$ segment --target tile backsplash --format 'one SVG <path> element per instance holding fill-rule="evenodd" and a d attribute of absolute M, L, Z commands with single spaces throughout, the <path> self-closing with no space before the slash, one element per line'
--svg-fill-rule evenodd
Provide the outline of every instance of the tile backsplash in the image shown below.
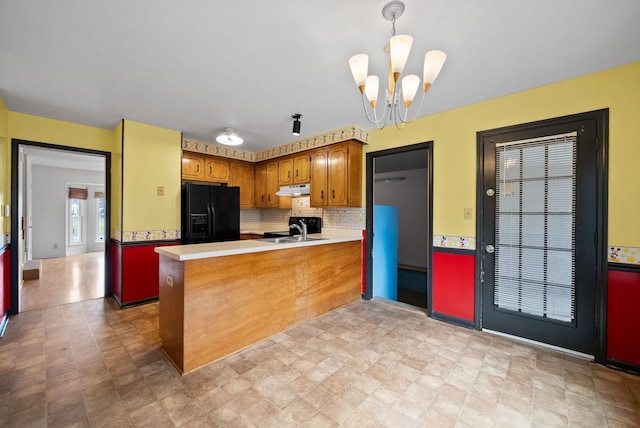
<path fill-rule="evenodd" d="M 339 229 L 344 229 L 361 230 L 365 228 L 366 208 L 311 208 L 309 197 L 297 197 L 292 200 L 292 209 L 241 209 L 240 214 L 240 218 L 241 224 L 276 223 L 287 224 L 289 216 L 309 216 L 322 217 L 323 221 L 323 227 Z"/>

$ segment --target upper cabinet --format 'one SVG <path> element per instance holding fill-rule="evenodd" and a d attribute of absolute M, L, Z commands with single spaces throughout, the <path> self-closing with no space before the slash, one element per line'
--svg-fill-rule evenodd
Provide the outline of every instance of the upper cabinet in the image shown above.
<path fill-rule="evenodd" d="M 293 157 L 287 157 L 279 160 L 278 163 L 278 169 L 279 185 L 282 186 L 289 185 L 293 184 Z"/>
<path fill-rule="evenodd" d="M 314 150 L 311 154 L 310 205 L 314 207 L 361 207 L 362 199 L 362 144 L 354 141 L 349 141 Z"/>
<path fill-rule="evenodd" d="M 310 159 L 310 155 L 307 151 L 303 153 L 293 157 L 293 182 L 296 184 L 305 184 L 310 182 L 310 171 L 309 167 Z"/>
<path fill-rule="evenodd" d="M 291 197 L 280 197 L 275 194 L 279 191 L 279 162 L 276 160 L 271 160 L 258 163 L 255 168 L 255 206 L 258 208 L 291 208 Z"/>
<path fill-rule="evenodd" d="M 229 160 L 222 158 L 215 158 L 211 157 L 206 159 L 206 171 L 207 181 L 217 182 L 222 183 L 229 183 L 230 179 L 230 169 Z"/>
<path fill-rule="evenodd" d="M 189 180 L 219 183 L 240 187 L 240 208 L 252 208 L 255 206 L 254 201 L 254 163 L 235 160 L 192 152 L 187 151 L 183 151 L 182 160 L 182 180 Z"/>
<path fill-rule="evenodd" d="M 248 162 L 238 162 L 234 161 L 230 163 L 231 185 L 240 187 L 240 208 L 252 208 L 255 206 L 254 199 L 255 194 L 254 189 L 255 178 L 254 177 L 254 167 L 252 163 Z"/>
<path fill-rule="evenodd" d="M 195 153 L 189 152 L 183 152 L 182 161 L 182 178 L 188 180 L 204 180 L 204 160 L 202 156 Z"/>
<path fill-rule="evenodd" d="M 240 187 L 240 208 L 291 208 L 291 197 L 280 197 L 276 195 L 281 186 L 310 183 L 310 206 L 315 207 L 360 207 L 362 202 L 362 143 L 353 140 L 278 158 L 256 163 L 184 151 L 182 159 L 182 180 L 189 180 L 213 182 Z"/>

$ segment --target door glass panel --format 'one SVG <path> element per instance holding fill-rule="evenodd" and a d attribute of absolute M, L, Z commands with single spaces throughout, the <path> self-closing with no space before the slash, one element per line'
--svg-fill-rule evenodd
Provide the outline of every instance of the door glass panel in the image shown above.
<path fill-rule="evenodd" d="M 511 142 L 496 145 L 496 185 L 497 189 L 495 243 L 496 250 L 494 304 L 497 309 L 510 311 L 567 322 L 575 322 L 575 274 L 576 134 L 568 134 L 533 140 Z"/>

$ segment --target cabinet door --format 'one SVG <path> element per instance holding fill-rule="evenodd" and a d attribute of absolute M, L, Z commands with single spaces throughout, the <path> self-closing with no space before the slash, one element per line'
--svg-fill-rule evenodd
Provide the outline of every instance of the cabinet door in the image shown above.
<path fill-rule="evenodd" d="M 230 179 L 229 168 L 229 163 L 225 161 L 216 159 L 208 159 L 206 165 L 206 172 L 207 180 L 210 181 L 225 183 L 228 183 Z"/>
<path fill-rule="evenodd" d="M 254 170 L 253 166 L 249 164 L 232 163 L 230 164 L 231 174 L 231 186 L 236 186 L 240 187 L 240 207 L 245 208 L 250 208 L 254 206 Z"/>
<path fill-rule="evenodd" d="M 184 152 L 182 159 L 182 178 L 185 179 L 204 180 L 204 163 L 203 158 L 195 154 Z"/>
<path fill-rule="evenodd" d="M 327 187 L 329 192 L 328 201 L 328 206 L 347 206 L 348 204 L 348 146 L 341 145 L 329 149 L 328 154 L 328 182 Z"/>
<path fill-rule="evenodd" d="M 279 175 L 279 185 L 282 186 L 289 185 L 293 183 L 293 159 L 291 158 L 281 159 L 278 163 Z"/>
<path fill-rule="evenodd" d="M 255 168 L 255 207 L 262 208 L 266 207 L 267 197 L 267 171 L 266 164 L 258 164 Z"/>
<path fill-rule="evenodd" d="M 269 162 L 267 165 L 267 170 L 266 174 L 267 180 L 267 199 L 266 203 L 267 207 L 278 207 L 278 197 L 275 193 L 279 191 L 278 170 L 278 162 Z"/>
<path fill-rule="evenodd" d="M 327 152 L 324 150 L 320 150 L 312 152 L 310 170 L 311 175 L 310 204 L 312 206 L 327 206 Z"/>
<path fill-rule="evenodd" d="M 295 157 L 293 161 L 293 180 L 295 184 L 304 184 L 309 183 L 309 156 L 310 155 L 306 154 L 302 156 Z"/>

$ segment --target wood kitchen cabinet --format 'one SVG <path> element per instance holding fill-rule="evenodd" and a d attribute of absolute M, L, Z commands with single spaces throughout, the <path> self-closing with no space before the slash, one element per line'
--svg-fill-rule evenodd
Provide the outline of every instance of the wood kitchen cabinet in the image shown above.
<path fill-rule="evenodd" d="M 300 154 L 282 158 L 278 161 L 279 173 L 279 185 L 283 186 L 295 184 L 308 184 L 310 179 L 309 172 L 309 159 L 310 157 L 309 152 L 304 152 Z"/>
<path fill-rule="evenodd" d="M 266 163 L 258 163 L 255 168 L 254 182 L 255 192 L 255 206 L 258 208 L 265 208 L 267 200 L 267 172 Z"/>
<path fill-rule="evenodd" d="M 236 186 L 240 187 L 240 208 L 253 208 L 255 205 L 254 200 L 255 194 L 254 185 L 255 181 L 254 176 L 254 167 L 252 163 L 248 162 L 238 162 L 234 161 L 229 164 L 230 168 L 231 179 L 230 186 Z"/>
<path fill-rule="evenodd" d="M 293 157 L 286 157 L 288 158 L 283 158 L 279 160 L 278 165 L 278 169 L 279 185 L 282 186 L 289 185 L 293 184 Z"/>
<path fill-rule="evenodd" d="M 205 162 L 203 157 L 195 153 L 184 151 L 182 158 L 182 179 L 189 180 L 204 180 L 205 178 L 204 170 Z"/>
<path fill-rule="evenodd" d="M 275 194 L 279 191 L 279 163 L 276 159 L 271 161 L 261 162 L 256 165 L 255 172 L 255 206 L 258 208 L 291 208 L 291 197 L 280 197 Z"/>
<path fill-rule="evenodd" d="M 354 141 L 349 141 L 314 150 L 311 154 L 310 169 L 311 174 L 310 205 L 314 207 L 360 207 L 362 199 L 362 144 Z"/>
<path fill-rule="evenodd" d="M 293 184 L 306 184 L 310 182 L 310 169 L 309 171 L 310 156 L 308 152 L 306 152 L 301 155 L 295 156 L 293 158 Z"/>
<path fill-rule="evenodd" d="M 230 179 L 230 168 L 229 161 L 223 158 L 207 157 L 206 164 L 206 177 L 207 181 L 219 183 L 229 183 Z"/>

